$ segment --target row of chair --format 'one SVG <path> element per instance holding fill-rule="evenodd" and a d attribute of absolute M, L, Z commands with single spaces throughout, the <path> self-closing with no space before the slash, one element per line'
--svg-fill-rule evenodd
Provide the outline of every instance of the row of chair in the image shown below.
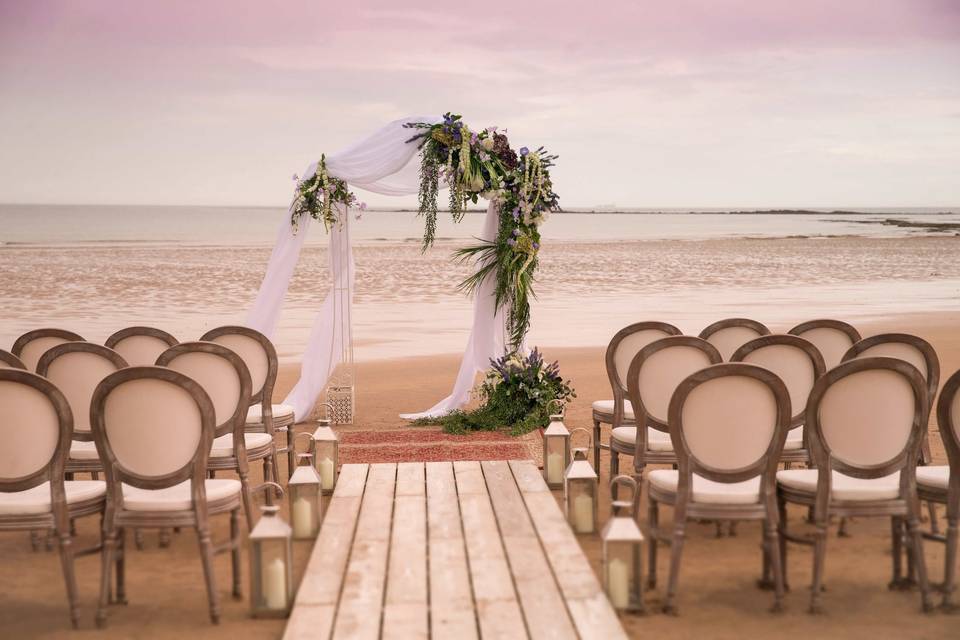
<path fill-rule="evenodd" d="M 156 329 L 132 328 L 113 335 L 106 346 L 85 342 L 76 335 L 54 329 L 28 333 L 16 342 L 12 353 L 0 352 L 0 436 L 13 445 L 0 453 L 0 529 L 54 530 L 59 542 L 73 625 L 79 621 L 73 557 L 103 549 L 101 591 L 96 622 L 104 624 L 108 603 L 124 600 L 124 533 L 125 529 L 194 527 L 197 531 L 207 584 L 211 620 L 219 620 L 219 604 L 212 570 L 212 554 L 230 550 L 232 556 L 234 596 L 240 597 L 240 509 L 244 509 L 249 529 L 255 524 L 247 462 L 263 460 L 265 480 L 276 479 L 272 392 L 277 370 L 275 348 L 261 333 L 242 327 L 222 327 L 206 333 L 199 342 L 180 343 Z M 74 519 L 102 512 L 103 516 L 102 544 L 75 552 L 71 532 Z M 231 533 L 229 544 L 215 549 L 210 539 L 209 516 L 230 513 Z M 217 470 L 235 470 L 240 480 L 213 478 Z M 80 471 L 92 473 L 93 480 L 73 480 Z M 116 569 L 116 597 L 110 575 Z M 26 371 L 28 362 L 37 373 Z"/>

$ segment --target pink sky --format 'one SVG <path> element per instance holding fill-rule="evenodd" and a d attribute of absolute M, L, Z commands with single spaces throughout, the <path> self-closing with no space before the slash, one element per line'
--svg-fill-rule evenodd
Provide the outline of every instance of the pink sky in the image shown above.
<path fill-rule="evenodd" d="M 429 3 L 423 2 L 289 2 L 95 0 L 0 2 L 0 202 L 233 204 L 284 205 L 291 194 L 290 176 L 325 151 L 333 151 L 389 120 L 409 114 L 460 111 L 473 126 L 507 126 L 516 145 L 545 146 L 562 155 L 554 179 L 564 204 L 664 207 L 883 206 L 960 206 L 960 3 L 955 0 L 788 0 L 642 1 Z M 375 205 L 397 201 L 370 197 Z"/>

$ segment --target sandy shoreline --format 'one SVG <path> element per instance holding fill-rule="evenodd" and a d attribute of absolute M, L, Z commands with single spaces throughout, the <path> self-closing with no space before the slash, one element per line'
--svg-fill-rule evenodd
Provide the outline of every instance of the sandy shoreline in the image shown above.
<path fill-rule="evenodd" d="M 778 617 L 767 612 L 772 596 L 753 587 L 759 568 L 759 530 L 755 525 L 741 524 L 738 537 L 716 539 L 711 525 L 694 525 L 685 549 L 679 596 L 680 617 L 657 615 L 624 618 L 632 637 L 683 638 L 744 638 L 772 636 L 805 639 L 814 634 L 824 638 L 955 638 L 957 618 L 940 614 L 920 615 L 918 594 L 887 591 L 890 561 L 887 521 L 863 520 L 852 523 L 852 539 L 829 538 L 827 564 L 826 616 L 812 617 L 805 614 L 811 555 L 806 548 L 791 547 L 789 564 L 792 590 L 787 599 L 788 612 Z M 128 552 L 128 605 L 110 607 L 108 628 L 100 633 L 92 627 L 99 577 L 99 555 L 77 560 L 82 611 L 82 631 L 70 632 L 59 562 L 56 553 L 31 553 L 26 533 L 0 536 L 0 580 L 11 586 L 0 595 L 0 636 L 12 638 L 186 638 L 280 638 L 284 622 L 248 619 L 246 601 L 236 602 L 229 598 L 229 559 L 219 555 L 216 561 L 217 581 L 222 599 L 223 619 L 219 627 L 209 625 L 200 563 L 194 534 L 186 531 L 174 537 L 172 548 L 158 549 L 155 533 L 147 532 L 147 549 Z M 448 393 L 459 363 L 458 354 L 361 362 L 358 366 L 358 427 L 362 429 L 392 429 L 404 426 L 397 413 L 425 408 Z M 603 347 L 568 348 L 544 346 L 546 357 L 560 360 L 563 375 L 572 378 L 579 395 L 567 412 L 570 426 L 590 426 L 590 401 L 609 396 L 602 359 Z M 960 367 L 960 313 L 900 316 L 859 326 L 865 335 L 891 330 L 915 332 L 932 342 L 940 356 L 944 378 Z M 925 549 L 932 580 L 941 580 L 943 546 L 928 542 Z M 296 367 L 284 366 L 275 398 L 280 400 L 295 380 Z M 581 542 L 596 571 L 599 567 L 599 543 L 596 537 L 581 537 Z M 95 540 L 97 523 L 89 519 L 80 523 L 81 546 Z M 302 571 L 309 553 L 309 544 L 295 544 L 297 571 Z M 214 539 L 226 538 L 226 521 L 216 522 Z M 936 461 L 944 461 L 938 437 L 933 438 Z M 648 594 L 648 603 L 655 609 L 662 591 Z M 604 455 L 600 478 L 607 480 L 608 458 Z M 601 507 L 602 518 L 610 511 L 606 499 Z M 799 525 L 801 514 L 793 513 L 790 521 Z M 661 586 L 666 579 L 665 566 L 661 566 Z M 253 467 L 254 477 L 259 478 L 261 469 Z"/>

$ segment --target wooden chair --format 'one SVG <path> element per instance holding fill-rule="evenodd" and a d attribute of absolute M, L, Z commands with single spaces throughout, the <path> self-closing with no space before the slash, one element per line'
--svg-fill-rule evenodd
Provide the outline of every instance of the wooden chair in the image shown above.
<path fill-rule="evenodd" d="M 73 332 L 52 328 L 45 328 L 31 331 L 19 336 L 12 346 L 12 353 L 20 359 L 29 371 L 35 371 L 41 356 L 52 347 L 67 342 L 81 342 L 85 339 Z"/>
<path fill-rule="evenodd" d="M 627 398 L 626 377 L 632 359 L 641 348 L 658 339 L 675 335 L 681 335 L 681 331 L 673 325 L 660 322 L 639 322 L 628 326 L 617 332 L 608 345 L 605 357 L 605 364 L 613 395 L 613 400 L 600 400 L 592 402 L 594 463 L 594 467 L 599 473 L 601 449 L 609 449 L 610 445 L 601 442 L 601 424 L 610 424 L 613 428 L 634 426 L 634 417 L 632 408 Z"/>
<path fill-rule="evenodd" d="M 102 481 L 64 481 L 64 473 L 73 427 L 71 410 L 67 399 L 52 383 L 40 376 L 18 369 L 0 368 L 0 437 L 5 445 L 0 448 L 0 530 L 54 530 L 58 541 L 72 624 L 76 628 L 79 623 L 79 606 L 74 561 L 75 556 L 97 551 L 95 549 L 75 550 L 71 533 L 71 520 L 103 512 L 107 485 Z M 16 589 L 14 584 L 5 584 L 6 590 Z"/>
<path fill-rule="evenodd" d="M 4 350 L 0 350 L 0 369 L 5 369 L 3 368 L 26 370 L 26 367 L 22 361 L 16 356 L 9 352 Z"/>
<path fill-rule="evenodd" d="M 98 626 L 105 626 L 110 573 L 127 527 L 156 528 L 191 527 L 197 530 L 208 595 L 210 619 L 215 623 L 219 622 L 220 608 L 213 566 L 213 553 L 230 550 L 232 554 L 233 596 L 240 598 L 240 535 L 241 483 L 233 479 L 206 479 L 208 457 L 213 443 L 215 426 L 215 407 L 199 383 L 174 370 L 158 367 L 132 367 L 110 374 L 95 390 L 91 406 L 92 429 L 97 448 L 104 463 L 108 498 L 103 522 L 104 534 L 100 600 L 96 619 Z M 230 514 L 231 540 L 226 546 L 215 550 L 211 540 L 209 516 Z M 122 585 L 123 567 L 118 566 L 118 583 Z"/>
<path fill-rule="evenodd" d="M 133 326 L 118 331 L 113 334 L 105 341 L 105 345 L 118 353 L 132 366 L 152 366 L 162 352 L 179 343 L 176 338 L 165 331 L 151 327 Z"/>
<path fill-rule="evenodd" d="M 845 354 L 853 345 L 861 340 L 861 335 L 855 327 L 845 322 L 831 319 L 818 319 L 798 324 L 787 333 L 804 338 L 816 346 L 823 358 L 826 369 L 829 370 L 840 364 Z"/>
<path fill-rule="evenodd" d="M 791 335 L 776 334 L 757 338 L 741 346 L 731 357 L 731 361 L 757 365 L 774 372 L 784 383 L 789 391 L 791 404 L 794 414 L 791 419 L 785 445 L 782 451 L 780 460 L 788 466 L 794 462 L 809 463 L 809 450 L 803 427 L 807 401 L 814 384 L 825 372 L 825 365 L 822 356 L 813 344 L 802 338 Z"/>
<path fill-rule="evenodd" d="M 711 366 L 689 375 L 677 387 L 668 405 L 670 435 L 678 461 L 678 470 L 655 469 L 649 473 L 648 523 L 650 528 L 648 585 L 655 588 L 658 541 L 671 543 L 670 575 L 664 606 L 665 612 L 676 613 L 675 599 L 687 521 L 703 519 L 735 521 L 742 520 L 763 520 L 764 553 L 772 560 L 775 589 L 774 611 L 781 610 L 784 590 L 779 553 L 776 478 L 778 462 L 792 418 L 789 392 L 783 382 L 772 372 L 762 367 L 744 363 L 728 363 Z M 659 525 L 659 507 L 661 503 L 673 506 L 672 535 L 662 531 Z"/>
<path fill-rule="evenodd" d="M 244 360 L 250 374 L 252 387 L 249 410 L 246 417 L 245 429 L 249 432 L 260 432 L 270 434 L 272 442 L 275 432 L 286 433 L 286 447 L 278 451 L 274 445 L 272 460 L 276 460 L 276 453 L 286 452 L 288 463 L 288 480 L 295 467 L 293 439 L 295 418 L 293 406 L 272 404 L 272 396 L 278 372 L 278 360 L 274 346 L 268 338 L 256 330 L 239 326 L 224 326 L 209 331 L 201 337 L 201 341 L 208 341 L 220 344 L 234 351 Z M 274 476 L 264 478 L 266 481 L 279 478 L 279 468 L 274 468 Z"/>
<path fill-rule="evenodd" d="M 814 546 L 813 582 L 811 588 L 810 613 L 820 613 L 828 525 L 830 517 L 891 517 L 894 548 L 894 566 L 899 563 L 900 521 L 906 519 L 916 558 L 924 611 L 931 610 L 919 522 L 920 511 L 915 472 L 927 411 L 927 389 L 922 374 L 910 363 L 890 357 L 871 357 L 848 361 L 829 371 L 814 384 L 807 407 L 805 422 L 815 469 L 795 469 L 778 471 L 777 478 L 781 533 L 781 554 L 786 577 L 786 541 Z M 816 531 L 812 538 L 788 533 L 786 507 L 789 502 L 812 507 Z"/>
<path fill-rule="evenodd" d="M 69 342 L 54 346 L 42 355 L 37 365 L 37 373 L 45 377 L 58 387 L 67 399 L 74 417 L 72 438 L 65 470 L 69 480 L 76 473 L 89 472 L 93 479 L 98 479 L 98 474 L 103 468 L 96 449 L 90 425 L 90 402 L 97 385 L 111 373 L 127 367 L 127 362 L 112 349 L 89 342 Z"/>
<path fill-rule="evenodd" d="M 242 359 L 231 350 L 217 343 L 205 342 L 188 342 L 171 347 L 159 357 L 156 364 L 183 373 L 200 384 L 208 394 L 214 406 L 216 423 L 213 443 L 207 467 L 211 478 L 217 470 L 236 471 L 239 476 L 245 513 L 249 530 L 253 529 L 255 510 L 249 483 L 249 460 L 263 460 L 265 477 L 269 477 L 269 470 L 275 463 L 271 438 L 265 433 L 246 433 L 244 428 L 251 388 L 250 376 Z"/>
<path fill-rule="evenodd" d="M 916 469 L 917 486 L 919 498 L 928 502 L 946 505 L 948 526 L 946 536 L 930 533 L 923 537 L 946 544 L 942 607 L 948 611 L 953 611 L 956 607 L 952 600 L 956 585 L 958 526 L 960 519 L 960 370 L 948 379 L 941 393 L 937 408 L 937 415 L 940 432 L 948 458 L 948 465 L 928 466 L 921 466 Z"/>
<path fill-rule="evenodd" d="M 745 343 L 757 338 L 771 333 L 769 329 L 761 323 L 753 320 L 742 318 L 731 318 L 718 321 L 710 325 L 701 331 L 699 337 L 709 342 L 719 351 L 724 362 L 728 361 L 737 349 Z"/>
<path fill-rule="evenodd" d="M 637 423 L 645 427 L 618 427 L 613 430 L 611 440 L 611 478 L 619 474 L 619 454 L 633 455 L 634 468 L 638 481 L 642 483 L 644 470 L 647 464 L 677 464 L 678 460 L 669 433 L 667 414 L 670 400 L 679 383 L 696 371 L 721 362 L 720 353 L 711 345 L 702 339 L 690 336 L 673 336 L 657 340 L 643 347 L 633 358 L 627 372 L 627 391 Z"/>

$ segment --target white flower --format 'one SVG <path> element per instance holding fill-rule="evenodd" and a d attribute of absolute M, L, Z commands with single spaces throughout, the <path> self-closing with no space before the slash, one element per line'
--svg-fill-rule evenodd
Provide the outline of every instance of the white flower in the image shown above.
<path fill-rule="evenodd" d="M 490 151 L 494 148 L 495 141 L 493 137 L 488 137 L 481 140 L 481 144 L 485 150 Z"/>

